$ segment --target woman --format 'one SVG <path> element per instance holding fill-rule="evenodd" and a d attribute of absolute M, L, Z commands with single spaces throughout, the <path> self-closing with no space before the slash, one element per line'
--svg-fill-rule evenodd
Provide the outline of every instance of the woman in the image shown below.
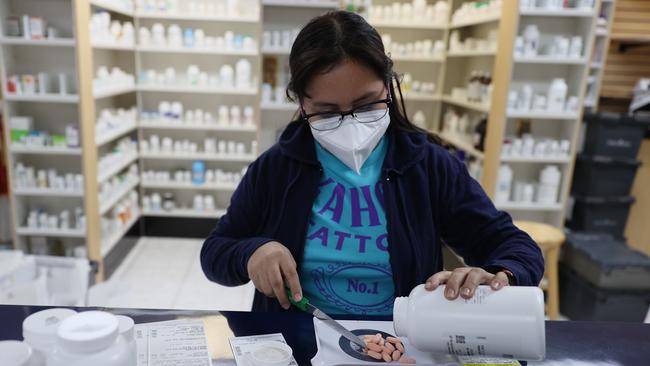
<path fill-rule="evenodd" d="M 464 165 L 436 143 L 434 138 L 408 121 L 392 61 L 387 57 L 379 34 L 359 15 L 338 10 L 313 19 L 298 35 L 290 55 L 291 80 L 287 92 L 300 103 L 300 118 L 287 126 L 279 141 L 253 163 L 234 194 L 228 211 L 204 243 L 201 254 L 202 267 L 208 279 L 227 286 L 242 285 L 251 279 L 257 290 L 252 310 L 265 312 L 290 307 L 284 287 L 285 282 L 298 300 L 304 295 L 316 306 L 331 314 L 391 315 L 394 297 L 408 295 L 412 288 L 424 282 L 430 291 L 446 283 L 445 296 L 449 299 L 472 297 L 478 285 L 487 283 L 495 290 L 512 283 L 519 285 L 538 285 L 543 272 L 543 260 L 539 249 L 529 236 L 516 228 L 507 214 L 496 210 L 477 182 L 469 176 Z M 450 272 L 442 271 L 442 242 L 464 258 L 469 267 Z"/>

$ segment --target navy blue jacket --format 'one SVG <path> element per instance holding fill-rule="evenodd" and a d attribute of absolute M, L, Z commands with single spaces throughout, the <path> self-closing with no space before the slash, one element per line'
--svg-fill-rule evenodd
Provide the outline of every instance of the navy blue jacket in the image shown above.
<path fill-rule="evenodd" d="M 512 272 L 518 285 L 536 286 L 540 281 L 544 270 L 543 258 L 539 249 L 529 236 L 515 227 L 509 215 L 497 210 L 477 182 L 469 176 L 466 167 L 442 147 L 429 143 L 424 134 L 406 132 L 390 127 L 387 132 L 388 148 L 381 175 L 386 216 L 390 261 L 392 267 L 396 296 L 407 296 L 413 288 L 443 268 L 441 248 L 443 241 L 465 260 L 467 265 L 481 267 L 493 272 L 504 268 Z M 201 262 L 204 273 L 211 280 L 227 286 L 236 286 L 248 283 L 247 262 L 257 248 L 270 241 L 278 241 L 290 250 L 300 269 L 312 205 L 316 197 L 322 174 L 322 168 L 316 157 L 314 141 L 307 123 L 300 121 L 289 124 L 278 143 L 265 152 L 251 165 L 234 193 L 228 210 L 205 241 L 201 251 Z M 253 307 L 253 311 L 281 311 L 277 302 L 256 291 Z"/>

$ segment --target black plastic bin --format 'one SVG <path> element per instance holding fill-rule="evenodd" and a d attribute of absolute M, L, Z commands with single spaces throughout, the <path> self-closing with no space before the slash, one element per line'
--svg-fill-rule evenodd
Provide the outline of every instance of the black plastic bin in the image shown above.
<path fill-rule="evenodd" d="M 571 320 L 584 321 L 607 321 L 644 322 L 650 303 L 650 291 L 645 290 L 637 291 L 602 289 L 594 286 L 561 262 L 560 267 L 560 312 Z"/>
<path fill-rule="evenodd" d="M 629 247 L 625 242 L 615 239 L 611 236 L 606 234 L 578 233 L 569 233 L 563 249 L 562 262 L 572 269 L 591 284 L 600 288 L 611 289 L 650 290 L 650 257 Z"/>
<path fill-rule="evenodd" d="M 617 159 L 601 156 L 593 156 L 579 155 L 577 158 L 572 189 L 573 195 L 588 196 L 626 196 L 630 194 L 640 162 L 632 159 Z"/>
<path fill-rule="evenodd" d="M 635 202 L 634 198 L 630 197 L 600 198 L 602 197 L 574 197 L 575 201 L 571 219 L 566 225 L 573 230 L 609 234 L 617 238 L 622 238 L 623 236 L 631 205 Z"/>
<path fill-rule="evenodd" d="M 605 156 L 635 159 L 637 155 L 642 141 L 650 123 L 649 119 L 639 116 L 632 116 L 606 112 L 586 115 L 584 119 L 587 123 L 587 130 L 585 142 L 584 153 L 588 155 L 601 155 Z"/>

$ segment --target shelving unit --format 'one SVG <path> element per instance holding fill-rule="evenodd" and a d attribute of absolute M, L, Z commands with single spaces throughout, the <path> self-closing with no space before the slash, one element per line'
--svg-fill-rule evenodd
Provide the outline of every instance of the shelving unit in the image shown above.
<path fill-rule="evenodd" d="M 598 12 L 598 19 L 605 24 L 597 25 L 592 41 L 592 53 L 590 59 L 589 79 L 586 86 L 584 107 L 593 111 L 597 110 L 599 105 L 599 97 L 603 79 L 604 72 L 603 67 L 606 63 L 610 45 L 611 35 L 616 9 L 616 0 L 609 1 L 601 1 Z"/>

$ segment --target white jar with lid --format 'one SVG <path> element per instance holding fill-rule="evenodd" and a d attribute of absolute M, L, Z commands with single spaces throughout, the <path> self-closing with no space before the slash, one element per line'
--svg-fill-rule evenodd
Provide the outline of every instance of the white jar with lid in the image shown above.
<path fill-rule="evenodd" d="M 558 112 L 564 111 L 567 96 L 568 88 L 567 84 L 565 80 L 561 78 L 554 78 L 549 88 L 548 94 L 548 98 L 547 111 Z"/>
<path fill-rule="evenodd" d="M 31 315 L 24 320 L 22 326 L 23 337 L 25 341 L 33 350 L 33 357 L 38 364 L 45 364 L 45 359 L 54 347 L 56 340 L 56 333 L 58 328 L 62 321 L 76 314 L 75 310 L 55 308 L 38 312 Z"/>
<path fill-rule="evenodd" d="M 117 317 L 109 313 L 98 311 L 87 311 L 73 316 L 63 321 L 58 329 L 56 346 L 47 359 L 47 366 L 135 366 L 137 353 L 133 353 L 128 341 L 120 333 L 119 321 Z"/>
<path fill-rule="evenodd" d="M 461 298 L 451 301 L 444 297 L 445 286 L 441 286 L 433 291 L 427 291 L 422 284 L 413 289 L 409 296 L 396 298 L 393 311 L 395 332 L 398 337 L 406 337 L 411 345 L 421 351 L 430 352 L 452 353 L 456 355 L 493 356 L 523 360 L 538 361 L 545 358 L 545 340 L 544 297 L 542 291 L 536 287 L 506 287 L 496 291 L 487 286 L 479 286 L 472 298 L 468 300 Z"/>
<path fill-rule="evenodd" d="M 135 359 L 130 363 L 135 364 L 137 355 L 137 347 L 135 339 L 135 324 L 133 320 L 129 317 L 121 315 L 117 315 L 116 317 L 119 323 L 119 333 L 124 339 L 127 343 L 131 354 Z"/>
<path fill-rule="evenodd" d="M 38 357 L 35 355 L 33 350 L 27 343 L 13 340 L 8 341 L 0 341 L 0 354 L 2 358 L 2 366 L 40 366 L 44 364 L 39 362 Z"/>

